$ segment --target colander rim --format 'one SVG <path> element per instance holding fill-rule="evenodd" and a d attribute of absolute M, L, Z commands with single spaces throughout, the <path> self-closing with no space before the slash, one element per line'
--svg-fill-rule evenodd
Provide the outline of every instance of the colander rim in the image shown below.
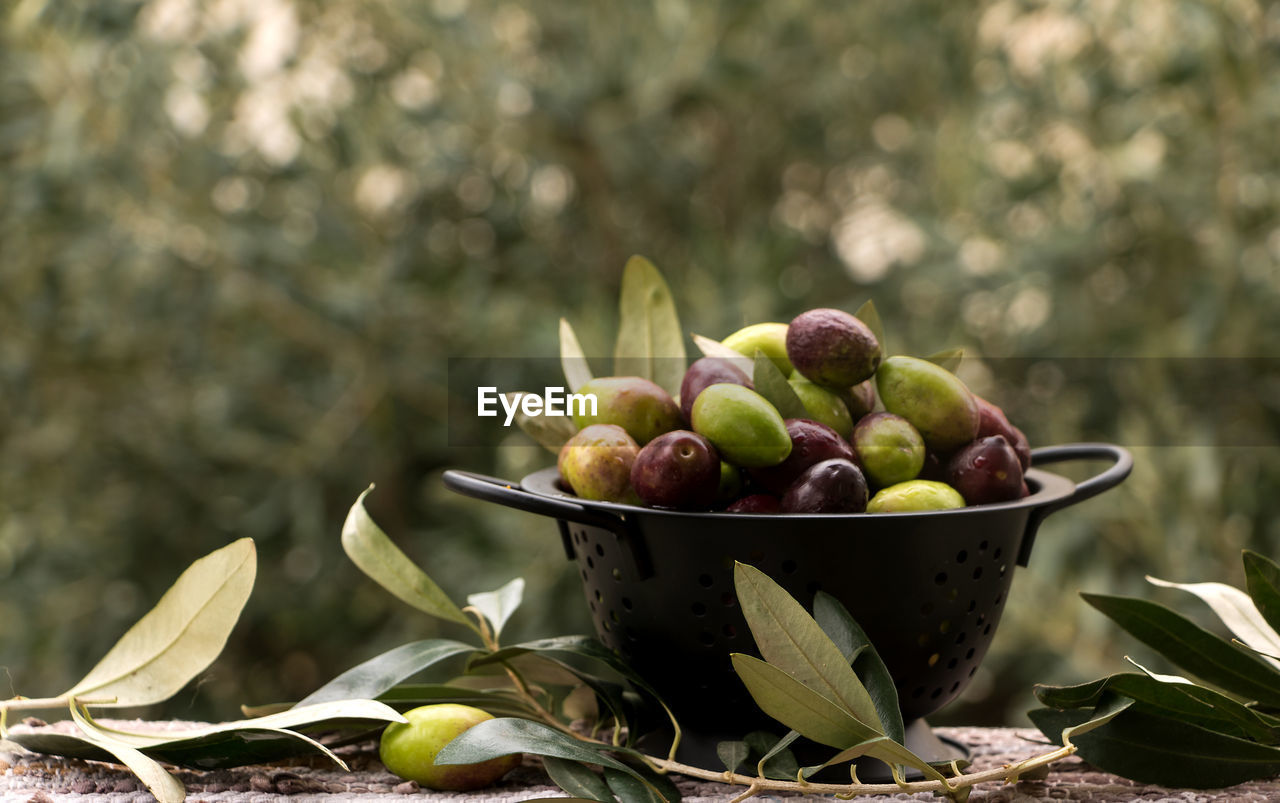
<path fill-rule="evenodd" d="M 875 518 L 914 519 L 986 515 L 990 513 L 1020 508 L 1035 508 L 1054 505 L 1070 497 L 1076 490 L 1076 483 L 1064 476 L 1041 469 L 1029 468 L 1023 476 L 1032 492 L 1028 496 L 1005 502 L 969 506 L 945 510 L 880 513 L 734 513 L 723 511 L 693 511 L 582 499 L 558 487 L 559 472 L 555 465 L 529 473 L 519 481 L 520 488 L 535 495 L 573 503 L 589 509 L 608 511 L 616 514 L 740 521 L 814 520 Z"/>

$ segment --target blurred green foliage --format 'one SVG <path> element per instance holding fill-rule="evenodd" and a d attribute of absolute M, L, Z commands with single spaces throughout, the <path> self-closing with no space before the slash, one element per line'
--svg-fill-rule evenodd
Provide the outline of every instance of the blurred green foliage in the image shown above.
<path fill-rule="evenodd" d="M 449 0 L 12 2 L 3 11 L 0 72 L 0 657 L 8 694 L 48 695 L 70 686 L 193 559 L 241 535 L 258 539 L 261 580 L 223 659 L 168 714 L 229 718 L 236 704 L 298 698 L 349 665 L 436 627 L 378 590 L 344 559 L 337 538 L 346 509 L 371 481 L 373 515 L 457 597 L 526 575 L 532 603 L 512 626 L 526 635 L 585 631 L 590 623 L 550 521 L 451 496 L 437 475 L 453 465 L 515 478 L 552 460 L 517 433 L 447 417 L 449 357 L 555 356 L 558 317 L 568 316 L 591 356 L 610 352 L 622 265 L 633 252 L 649 256 L 668 276 L 687 330 L 715 336 L 816 306 L 856 307 L 872 296 L 888 326 L 890 350 L 922 354 L 963 344 L 972 386 L 1005 406 L 1036 444 L 1100 438 L 1133 446 L 1138 468 L 1122 488 L 1050 519 L 1017 582 L 1000 635 L 971 690 L 939 719 L 1024 724 L 1033 681 L 1072 682 L 1115 669 L 1134 647 L 1076 599 L 1077 589 L 1156 596 L 1142 575 L 1238 582 L 1240 548 L 1280 555 L 1279 379 L 1266 361 L 1242 385 L 1186 387 L 1178 361 L 1280 354 L 1280 9 L 1250 0 L 851 3 L 658 0 L 621 4 Z M 1076 382 L 1050 358 L 1100 360 L 1097 381 Z M 1028 360 L 1017 385 L 1000 379 L 1003 358 Z M 1214 405 L 1251 400 L 1228 421 Z M 469 428 L 468 447 L 451 445 L 451 427 Z"/>

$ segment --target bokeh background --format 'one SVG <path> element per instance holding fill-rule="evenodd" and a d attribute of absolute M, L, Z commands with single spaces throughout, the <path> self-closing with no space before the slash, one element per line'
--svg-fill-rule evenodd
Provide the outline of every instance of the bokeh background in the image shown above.
<path fill-rule="evenodd" d="M 346 509 L 371 482 L 373 515 L 456 598 L 525 576 L 528 603 L 512 625 L 515 637 L 584 632 L 591 626 L 551 521 L 450 495 L 438 475 L 453 465 L 514 478 L 553 459 L 521 434 L 492 425 L 452 439 L 447 371 L 450 358 L 556 356 L 558 317 L 568 317 L 591 355 L 611 353 L 622 267 L 631 254 L 647 255 L 668 277 L 686 330 L 721 337 L 744 324 L 875 299 L 895 352 L 926 354 L 958 344 L 970 353 L 966 376 L 1041 444 L 1101 438 L 1130 446 L 1138 464 L 1123 487 L 1049 519 L 974 686 L 934 721 L 1024 724 L 1033 682 L 1083 682 L 1147 654 L 1076 597 L 1079 590 L 1134 594 L 1195 607 L 1145 583 L 1143 576 L 1242 583 L 1241 548 L 1280 557 L 1280 138 L 1280 6 L 1247 0 L 1099 0 L 861 3 L 655 0 L 620 4 L 470 0 L 163 0 L 68 3 L 14 0 L 0 20 L 0 695 L 52 695 L 72 685 L 193 559 L 243 535 L 257 539 L 260 582 L 224 655 L 203 678 L 162 709 L 165 715 L 235 718 L 240 704 L 296 699 L 352 664 L 410 639 L 454 634 L 392 599 L 349 565 L 337 541 Z M 998 365 L 1027 367 L 1003 382 Z"/>

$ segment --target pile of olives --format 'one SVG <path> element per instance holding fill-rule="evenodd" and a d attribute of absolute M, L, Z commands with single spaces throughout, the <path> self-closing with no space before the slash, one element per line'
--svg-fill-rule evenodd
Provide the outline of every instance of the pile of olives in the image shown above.
<path fill-rule="evenodd" d="M 654 382 L 638 377 L 605 377 L 589 380 L 577 392 L 597 396 L 595 415 L 575 414 L 578 431 L 559 451 L 558 468 L 564 484 L 581 498 L 686 510 L 721 510 L 740 513 L 842 513 L 938 510 L 1013 500 L 1029 494 L 1022 475 L 1031 462 L 1028 440 L 999 407 L 973 394 L 956 375 L 936 363 L 908 356 L 883 357 L 877 337 L 859 318 L 838 309 L 807 310 L 788 323 L 755 323 L 727 337 L 722 344 L 744 355 L 764 354 L 786 377 L 808 416 L 784 419 L 775 406 L 754 389 L 752 379 L 731 360 L 707 356 L 693 362 L 684 374 L 678 401 Z"/>

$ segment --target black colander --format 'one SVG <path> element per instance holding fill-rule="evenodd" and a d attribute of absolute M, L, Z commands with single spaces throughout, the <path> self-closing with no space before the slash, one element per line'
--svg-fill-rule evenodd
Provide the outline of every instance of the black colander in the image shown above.
<path fill-rule="evenodd" d="M 730 666 L 731 652 L 754 652 L 754 644 L 733 592 L 733 562 L 746 562 L 767 573 L 807 607 L 819 589 L 838 597 L 865 630 L 895 679 L 904 720 L 927 740 L 928 727 L 916 722 L 954 699 L 974 675 L 989 646 L 1007 599 L 1015 565 L 1026 565 L 1037 528 L 1047 515 L 1115 486 L 1130 473 L 1132 457 L 1115 445 L 1083 443 L 1037 449 L 1026 477 L 1031 495 L 1011 502 L 920 513 L 774 515 L 683 512 L 577 499 L 561 487 L 554 467 L 535 472 L 516 484 L 462 471 L 445 471 L 444 484 L 456 492 L 557 519 L 567 554 L 575 562 L 599 637 L 659 691 L 686 731 L 684 758 L 703 761 L 719 739 L 738 737 L 761 724 L 761 715 Z M 1067 460 L 1110 460 L 1106 470 L 1078 484 L 1037 467 Z M 911 747 L 937 754 L 939 748 L 918 744 Z"/>

